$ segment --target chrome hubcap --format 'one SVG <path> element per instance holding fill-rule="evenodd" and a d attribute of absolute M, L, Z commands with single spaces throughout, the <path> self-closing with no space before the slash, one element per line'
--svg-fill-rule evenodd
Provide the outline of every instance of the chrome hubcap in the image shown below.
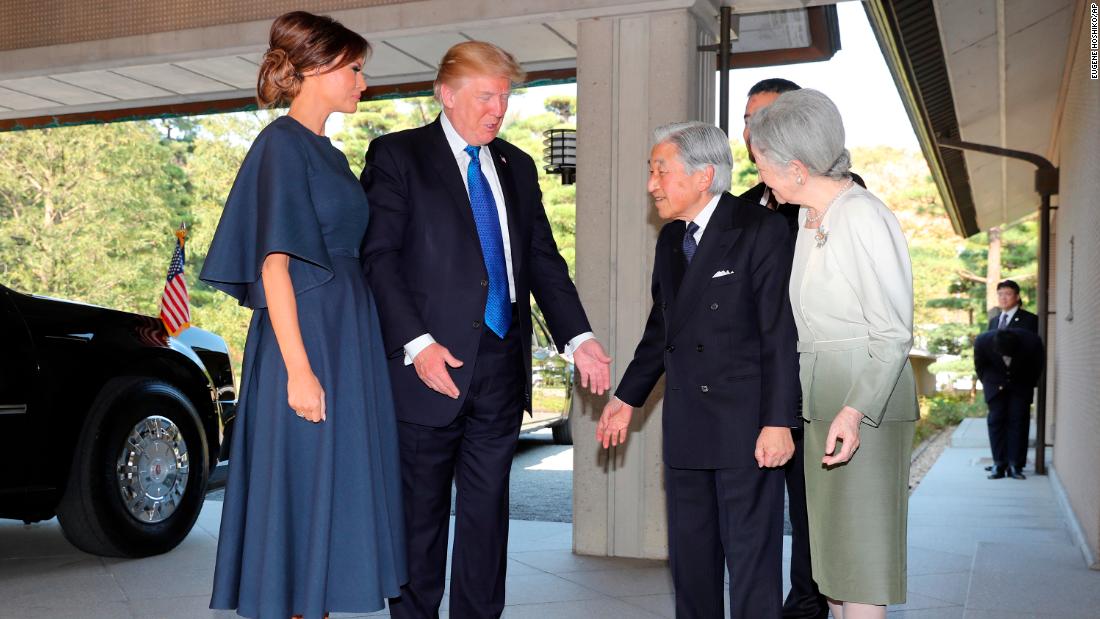
<path fill-rule="evenodd" d="M 129 433 L 117 460 L 117 477 L 120 496 L 130 515 L 140 522 L 148 524 L 161 522 L 170 517 L 178 508 L 186 488 L 189 474 L 189 462 L 187 445 L 178 428 L 172 421 L 162 416 L 149 416 L 137 423 Z"/>

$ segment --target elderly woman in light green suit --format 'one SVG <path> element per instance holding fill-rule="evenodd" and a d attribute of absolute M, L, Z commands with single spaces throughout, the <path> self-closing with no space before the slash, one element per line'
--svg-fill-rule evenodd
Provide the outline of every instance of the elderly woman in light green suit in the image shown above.
<path fill-rule="evenodd" d="M 913 291 L 911 266 L 906 241 L 895 216 L 879 199 L 850 180 L 842 120 L 834 104 L 821 92 L 805 89 L 782 94 L 772 105 L 755 113 L 750 122 L 751 146 L 762 178 L 780 201 L 802 205 L 789 291 L 798 330 L 805 436 L 805 466 L 813 574 L 836 619 L 884 618 L 887 605 L 906 601 L 906 533 L 910 451 L 918 412 L 913 374 L 907 358 L 912 342 Z"/>

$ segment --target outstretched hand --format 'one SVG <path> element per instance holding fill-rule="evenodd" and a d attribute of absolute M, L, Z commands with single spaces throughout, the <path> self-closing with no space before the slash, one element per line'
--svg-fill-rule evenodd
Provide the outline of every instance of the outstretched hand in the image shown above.
<path fill-rule="evenodd" d="M 858 448 L 859 444 L 860 423 L 863 417 L 862 413 L 851 407 L 845 406 L 838 414 L 831 424 L 828 433 L 825 448 L 825 455 L 822 460 L 823 465 L 831 466 L 848 462 Z M 836 442 L 841 440 L 841 446 L 837 451 Z"/>
<path fill-rule="evenodd" d="M 588 388 L 594 395 L 603 395 L 610 387 L 610 367 L 611 359 L 597 340 L 593 338 L 585 341 L 579 345 L 573 355 L 573 361 L 580 375 L 582 388 Z"/>
<path fill-rule="evenodd" d="M 597 425 L 596 437 L 598 442 L 605 448 L 625 444 L 632 415 L 634 408 L 613 396 L 603 410 Z"/>

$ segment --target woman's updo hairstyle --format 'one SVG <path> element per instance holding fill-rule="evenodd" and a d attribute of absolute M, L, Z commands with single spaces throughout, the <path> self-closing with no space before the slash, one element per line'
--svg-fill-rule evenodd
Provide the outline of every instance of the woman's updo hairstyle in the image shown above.
<path fill-rule="evenodd" d="M 298 95 L 305 75 L 311 71 L 324 67 L 326 72 L 335 70 L 366 57 L 371 50 L 370 44 L 361 36 L 328 16 L 320 16 L 301 11 L 293 11 L 279 17 L 272 23 L 269 39 L 269 47 L 265 53 L 259 71 L 257 86 L 257 100 L 260 106 L 265 108 L 287 104 Z"/>

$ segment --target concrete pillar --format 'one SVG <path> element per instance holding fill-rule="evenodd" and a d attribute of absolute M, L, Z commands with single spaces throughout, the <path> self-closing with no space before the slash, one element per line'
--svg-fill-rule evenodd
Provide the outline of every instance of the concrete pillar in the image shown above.
<path fill-rule="evenodd" d="M 579 22 L 578 65 L 577 284 L 596 333 L 614 359 L 613 380 L 621 377 L 633 354 L 652 303 L 650 289 L 655 239 L 661 226 L 646 191 L 647 165 L 652 128 L 669 122 L 696 119 L 713 122 L 715 54 L 699 53 L 696 46 L 714 41 L 718 11 L 707 1 L 688 8 L 643 14 L 583 20 Z M 584 396 L 574 398 L 574 551 L 580 554 L 648 558 L 667 558 L 667 543 L 661 443 L 661 384 L 635 420 L 626 445 L 606 453 L 595 443 L 595 423 L 607 398 Z"/>

